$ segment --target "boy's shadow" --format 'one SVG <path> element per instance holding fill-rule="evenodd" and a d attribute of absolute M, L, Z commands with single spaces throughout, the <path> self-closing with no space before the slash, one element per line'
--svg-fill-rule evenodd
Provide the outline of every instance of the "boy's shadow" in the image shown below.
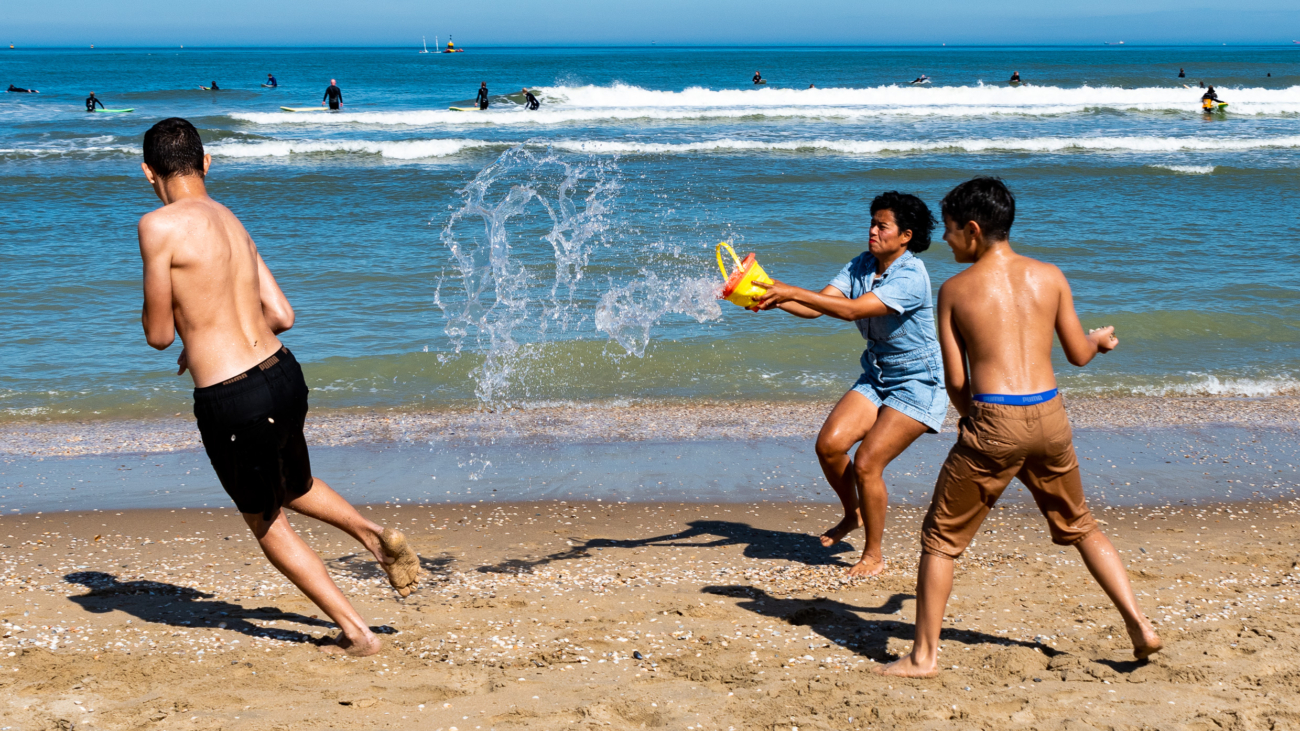
<path fill-rule="evenodd" d="M 743 555 L 749 558 L 767 560 L 780 559 L 800 562 L 806 565 L 830 565 L 849 566 L 837 555 L 854 550 L 851 545 L 842 541 L 828 548 L 822 546 L 818 537 L 810 534 L 756 528 L 742 522 L 713 520 L 697 520 L 687 523 L 690 529 L 680 532 L 639 539 L 569 539 L 577 544 L 567 550 L 535 559 L 516 559 L 478 568 L 480 572 L 516 573 L 554 562 L 588 557 L 592 549 L 615 548 L 666 547 L 712 548 L 739 545 L 745 545 Z M 699 537 L 717 537 L 711 541 L 695 542 Z"/>
<path fill-rule="evenodd" d="M 289 621 L 312 627 L 337 629 L 332 622 L 269 607 L 247 609 L 240 605 L 213 599 L 214 595 L 186 587 L 151 581 L 121 582 L 111 574 L 94 571 L 70 573 L 63 578 L 69 583 L 80 584 L 91 590 L 85 594 L 70 596 L 69 600 L 91 613 L 101 614 L 120 610 L 147 622 L 188 628 L 215 627 L 220 621 L 226 624 L 225 629 L 249 636 L 298 643 L 319 643 L 313 636 L 296 630 L 263 627 L 252 623 L 249 619 Z M 386 625 L 370 629 L 376 633 L 392 635 L 396 631 Z"/>
<path fill-rule="evenodd" d="M 915 598 L 910 594 L 894 594 L 878 607 L 860 607 L 825 598 L 810 600 L 777 598 L 750 585 L 707 586 L 701 591 L 713 595 L 750 598 L 736 606 L 762 615 L 784 619 L 788 624 L 805 626 L 835 644 L 878 662 L 889 662 L 897 658 L 887 651 L 889 638 L 897 638 L 910 641 L 914 638 L 915 628 L 913 624 L 891 619 L 863 620 L 855 612 L 883 615 L 891 615 L 899 612 L 905 600 Z M 1060 652 L 1039 643 L 1011 639 L 971 630 L 944 628 L 940 634 L 941 641 L 956 641 L 965 644 L 987 643 L 1022 646 L 1041 650 L 1049 659 Z"/>

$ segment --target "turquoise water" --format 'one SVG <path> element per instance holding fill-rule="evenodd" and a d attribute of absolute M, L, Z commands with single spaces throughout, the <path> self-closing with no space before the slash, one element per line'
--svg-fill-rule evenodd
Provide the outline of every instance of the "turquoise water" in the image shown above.
<path fill-rule="evenodd" d="M 148 349 L 139 326 L 140 276 L 134 223 L 157 203 L 139 173 L 139 139 L 153 121 L 178 114 L 197 124 L 214 158 L 209 189 L 242 218 L 298 312 L 298 324 L 284 339 L 305 363 L 317 407 L 434 407 L 450 404 L 616 399 L 834 398 L 855 379 L 861 341 L 849 324 L 751 313 L 712 300 L 714 244 L 723 239 L 757 255 L 772 276 L 819 288 L 865 246 L 868 201 L 883 189 L 915 192 L 936 207 L 944 192 L 973 174 L 1001 175 L 1020 197 L 1015 246 L 1058 265 L 1070 276 L 1086 326 L 1117 325 L 1121 348 L 1080 372 L 1061 363 L 1062 385 L 1073 394 L 1294 394 L 1300 382 L 1300 48 L 1134 48 L 986 49 L 485 49 L 450 55 L 398 50 L 23 50 L 0 53 L 0 83 L 41 89 L 41 95 L 0 94 L 0 308 L 5 314 L 0 353 L 0 415 L 10 418 L 167 413 L 187 409 L 189 379 L 173 377 L 175 353 Z M 504 101 L 485 113 L 446 110 L 472 97 L 481 80 L 497 95 L 538 87 L 544 107 L 533 114 Z M 345 91 L 343 113 L 283 113 L 279 106 L 317 106 L 331 76 Z M 941 241 L 922 256 L 937 286 L 958 269 Z M 1197 80 L 1216 85 L 1230 106 L 1224 115 L 1202 115 Z M 87 115 L 79 110 L 91 89 L 110 107 L 134 107 L 129 115 Z M 923 73 L 934 80 L 925 88 L 900 84 Z M 756 91 L 748 81 L 758 68 L 770 82 Z M 269 71 L 280 79 L 278 90 L 259 87 Z M 1018 69 L 1028 86 L 1004 84 Z M 215 78 L 223 92 L 197 91 Z"/>

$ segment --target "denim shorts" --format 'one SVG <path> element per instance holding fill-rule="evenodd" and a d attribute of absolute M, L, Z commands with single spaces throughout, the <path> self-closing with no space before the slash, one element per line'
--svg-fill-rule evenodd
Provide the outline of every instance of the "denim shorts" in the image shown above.
<path fill-rule="evenodd" d="M 869 351 L 863 354 L 862 361 L 864 372 L 851 389 L 869 398 L 877 408 L 887 406 L 924 424 L 930 433 L 938 433 L 946 416 L 948 403 L 941 354 L 936 348 L 921 352 L 887 356 L 876 356 Z"/>

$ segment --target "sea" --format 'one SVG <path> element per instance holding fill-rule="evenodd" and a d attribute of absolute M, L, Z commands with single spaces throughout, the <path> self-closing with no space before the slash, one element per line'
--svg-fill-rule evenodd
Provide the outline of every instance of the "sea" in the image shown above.
<path fill-rule="evenodd" d="M 724 241 L 783 281 L 818 290 L 866 246 L 870 200 L 884 190 L 915 193 L 936 210 L 945 191 L 976 175 L 1000 176 L 1018 197 L 1012 245 L 1065 271 L 1085 327 L 1115 325 L 1121 346 L 1081 371 L 1058 361 L 1061 387 L 1071 396 L 1264 396 L 1300 393 L 1300 47 L 478 48 L 451 54 L 408 48 L 129 48 L 0 50 L 0 84 L 39 89 L 40 94 L 0 93 L 0 420 L 131 418 L 187 411 L 192 384 L 174 366 L 180 343 L 161 353 L 144 343 L 136 221 L 159 204 L 140 171 L 142 134 L 159 119 L 180 115 L 196 125 L 212 158 L 208 190 L 241 218 L 297 313 L 297 325 L 282 337 L 304 364 L 315 409 L 525 408 L 529 405 L 835 399 L 856 380 L 863 341 L 849 322 L 749 312 L 719 299 L 718 243 Z M 935 289 L 960 269 L 937 234 L 923 260 Z M 318 107 L 332 78 L 344 92 L 342 111 L 286 112 L 281 107 Z M 1213 85 L 1229 106 L 1211 115 L 1200 111 L 1201 84 Z M 487 111 L 451 111 L 470 102 L 483 81 L 494 100 Z M 125 114 L 84 113 L 89 91 Z M 531 112 L 506 96 L 534 89 L 542 107 Z"/>

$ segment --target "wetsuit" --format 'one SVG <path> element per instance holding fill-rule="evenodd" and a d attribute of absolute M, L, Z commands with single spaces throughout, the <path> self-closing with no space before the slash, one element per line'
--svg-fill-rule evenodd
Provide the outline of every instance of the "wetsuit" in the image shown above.
<path fill-rule="evenodd" d="M 480 110 L 485 110 L 489 107 L 488 90 L 485 86 L 479 88 L 476 100 Z"/>
<path fill-rule="evenodd" d="M 1184 71 L 1181 67 L 1178 76 L 1178 78 L 1185 78 L 1185 73 Z"/>
<path fill-rule="evenodd" d="M 1021 81 L 1020 77 L 1018 73 L 1013 73 L 1012 77 L 1010 79 L 1011 82 L 1017 82 Z"/>
<path fill-rule="evenodd" d="M 1213 111 L 1215 103 L 1221 103 L 1215 91 L 1209 91 L 1203 95 L 1201 99 L 1204 111 Z"/>
<path fill-rule="evenodd" d="M 326 91 L 323 100 L 328 100 L 328 105 L 331 110 L 339 110 L 343 100 L 341 90 L 338 86 L 331 84 Z"/>
<path fill-rule="evenodd" d="M 529 110 L 537 110 L 541 104 L 536 97 L 529 91 L 525 91 L 525 96 L 526 108 Z"/>
<path fill-rule="evenodd" d="M 762 76 L 756 73 L 753 78 L 753 82 L 755 85 L 762 83 Z"/>
<path fill-rule="evenodd" d="M 211 83 L 210 90 L 219 90 L 219 88 L 216 82 L 212 81 Z"/>
<path fill-rule="evenodd" d="M 87 112 L 95 112 L 95 105 L 99 105 L 99 108 L 104 108 L 104 106 L 100 100 L 92 95 L 86 99 L 85 103 Z"/>
<path fill-rule="evenodd" d="M 267 86 L 272 87 L 277 87 L 278 83 L 276 79 L 272 76 L 268 76 Z"/>
<path fill-rule="evenodd" d="M 7 90 L 8 92 L 27 93 L 32 93 L 32 90 L 23 88 L 17 87 L 11 84 Z"/>

